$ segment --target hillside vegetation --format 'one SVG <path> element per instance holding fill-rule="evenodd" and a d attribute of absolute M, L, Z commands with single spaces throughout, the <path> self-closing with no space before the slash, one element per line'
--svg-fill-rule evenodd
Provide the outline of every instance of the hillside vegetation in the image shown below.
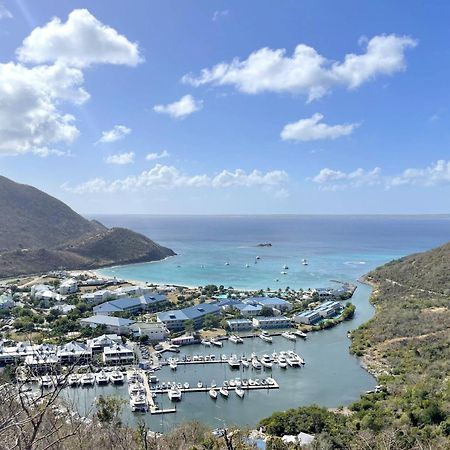
<path fill-rule="evenodd" d="M 116 264 L 121 264 L 159 260 L 175 254 L 172 250 L 159 245 L 145 236 L 123 228 L 108 229 L 98 221 L 89 221 L 78 214 L 62 202 L 33 187 L 21 184 L 0 176 L 0 247 L 0 277 L 6 277 L 43 272 L 56 269 L 84 269 Z"/>
<path fill-rule="evenodd" d="M 369 273 L 365 279 L 375 287 L 371 299 L 376 308 L 375 317 L 353 333 L 351 350 L 360 357 L 369 370 L 377 376 L 382 388 L 380 392 L 363 395 L 361 400 L 352 405 L 346 415 L 314 411 L 303 408 L 271 416 L 262 423 L 281 436 L 285 431 L 294 432 L 304 431 L 320 433 L 330 448 L 355 449 L 440 449 L 450 449 L 450 243 L 427 252 L 413 255 L 389 263 Z"/>

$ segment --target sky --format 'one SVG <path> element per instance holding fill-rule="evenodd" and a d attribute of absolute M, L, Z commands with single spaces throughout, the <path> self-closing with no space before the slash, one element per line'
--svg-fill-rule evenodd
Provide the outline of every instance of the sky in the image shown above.
<path fill-rule="evenodd" d="M 450 199 L 450 2 L 443 0 L 428 1 L 312 0 L 160 0 L 108 1 L 48 0 L 0 0 L 0 174 L 19 182 L 33 185 L 60 199 L 82 214 L 409 214 L 449 213 Z"/>

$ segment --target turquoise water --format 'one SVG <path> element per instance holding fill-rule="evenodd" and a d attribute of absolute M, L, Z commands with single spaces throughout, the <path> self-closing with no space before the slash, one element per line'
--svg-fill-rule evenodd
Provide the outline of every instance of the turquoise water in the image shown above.
<path fill-rule="evenodd" d="M 304 288 L 330 285 L 332 279 L 354 282 L 369 270 L 392 259 L 414 252 L 428 249 L 450 240 L 450 217 L 438 217 L 196 217 L 107 216 L 97 218 L 109 226 L 125 226 L 145 234 L 176 251 L 178 256 L 161 262 L 103 269 L 102 273 L 128 279 L 186 285 L 202 285 L 213 283 L 242 288 Z M 177 413 L 163 416 L 135 415 L 125 406 L 125 419 L 131 423 L 142 419 L 154 430 L 167 431 L 174 423 L 195 419 L 215 427 L 230 424 L 255 426 L 259 420 L 275 411 L 302 405 L 317 404 L 329 407 L 345 406 L 358 399 L 361 394 L 375 385 L 375 381 L 348 352 L 349 343 L 346 332 L 365 322 L 373 315 L 373 309 L 369 302 L 370 288 L 359 284 L 352 301 L 357 307 L 354 319 L 329 330 L 310 334 L 306 341 L 291 342 L 281 337 L 275 338 L 272 346 L 258 339 L 245 341 L 243 345 L 225 344 L 223 349 L 212 349 L 201 346 L 183 347 L 183 354 L 230 353 L 249 354 L 254 351 L 259 355 L 292 348 L 307 360 L 303 369 L 273 369 L 273 376 L 281 386 L 279 390 L 250 392 L 242 401 L 232 392 L 228 400 L 220 399 L 213 403 L 207 394 L 199 393 L 186 394 L 181 403 L 177 404 Z M 221 365 L 199 365 L 194 367 L 179 367 L 175 373 L 166 368 L 158 372 L 159 381 L 187 381 L 194 384 L 201 380 L 208 385 L 213 379 L 218 383 L 232 377 L 262 377 L 253 373 L 239 373 Z M 79 404 L 86 408 L 91 405 L 93 397 L 102 394 L 118 394 L 127 399 L 126 387 L 119 388 L 109 386 L 75 390 Z M 272 242 L 271 248 L 256 248 L 259 242 Z M 280 275 L 284 263 L 289 266 L 288 275 Z M 169 407 L 168 397 L 160 397 L 163 407 Z M 308 258 L 309 266 L 301 266 L 301 258 Z M 256 255 L 261 257 L 257 265 L 253 263 Z"/>

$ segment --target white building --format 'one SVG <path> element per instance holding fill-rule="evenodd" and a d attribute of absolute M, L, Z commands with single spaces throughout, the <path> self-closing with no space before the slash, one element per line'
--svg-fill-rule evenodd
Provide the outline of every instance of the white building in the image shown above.
<path fill-rule="evenodd" d="M 263 317 L 262 316 L 257 318 L 253 318 L 253 326 L 256 328 L 266 329 L 269 328 L 291 328 L 291 320 L 285 316 Z"/>
<path fill-rule="evenodd" d="M 54 288 L 48 285 L 42 284 L 36 284 L 38 285 L 33 285 L 31 288 L 31 296 L 36 300 L 42 300 L 46 301 L 55 300 L 60 300 L 61 296 L 54 291 Z"/>
<path fill-rule="evenodd" d="M 100 290 L 90 293 L 83 294 L 81 297 L 86 303 L 91 304 L 98 304 L 106 301 L 112 299 L 116 298 L 116 296 L 113 291 L 111 291 L 106 289 L 104 290 Z"/>
<path fill-rule="evenodd" d="M 111 347 L 104 347 L 103 352 L 103 362 L 108 365 L 115 365 L 132 364 L 134 361 L 134 354 L 133 350 L 126 346 L 121 344 L 118 344 Z"/>
<path fill-rule="evenodd" d="M 158 342 L 166 340 L 170 333 L 166 326 L 162 323 L 148 322 L 137 322 L 130 326 L 131 331 L 133 335 L 139 337 L 143 336 L 147 336 L 150 341 L 154 342 Z"/>
<path fill-rule="evenodd" d="M 61 283 L 59 287 L 59 293 L 62 295 L 69 295 L 77 292 L 78 290 L 78 284 L 76 280 L 72 279 L 66 279 L 61 282 Z"/>
<path fill-rule="evenodd" d="M 80 325 L 86 327 L 96 328 L 100 326 L 104 326 L 108 332 L 112 333 L 116 333 L 120 335 L 129 334 L 130 330 L 130 326 L 136 322 L 131 320 L 111 316 L 95 315 L 87 318 L 80 319 Z"/>
<path fill-rule="evenodd" d="M 251 320 L 247 319 L 230 319 L 226 321 L 229 330 L 234 332 L 237 331 L 244 331 L 251 330 L 253 327 L 253 323 Z"/>

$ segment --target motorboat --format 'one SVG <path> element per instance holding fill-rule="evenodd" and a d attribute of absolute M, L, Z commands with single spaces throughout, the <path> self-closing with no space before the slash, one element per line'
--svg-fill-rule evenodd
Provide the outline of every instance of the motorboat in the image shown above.
<path fill-rule="evenodd" d="M 75 387 L 79 385 L 80 381 L 79 376 L 76 374 L 70 374 L 68 377 L 68 385 L 72 387 Z"/>
<path fill-rule="evenodd" d="M 290 332 L 286 331 L 281 334 L 281 336 L 287 339 L 294 341 L 296 341 L 296 335 Z"/>
<path fill-rule="evenodd" d="M 287 275 L 287 272 L 285 271 L 281 271 L 280 274 L 283 275 Z"/>
<path fill-rule="evenodd" d="M 218 394 L 216 390 L 212 388 L 209 391 L 209 395 L 212 399 L 216 400 L 218 396 Z"/>
<path fill-rule="evenodd" d="M 217 340 L 211 340 L 211 344 L 216 346 L 221 347 L 223 346 L 223 343 L 221 341 Z"/>
<path fill-rule="evenodd" d="M 235 390 L 236 394 L 241 398 L 243 398 L 245 394 L 245 392 L 242 388 L 238 387 Z"/>
<path fill-rule="evenodd" d="M 130 398 L 130 405 L 131 409 L 133 412 L 137 411 L 142 412 L 146 412 L 148 409 L 148 404 L 145 395 L 139 394 L 137 395 L 131 395 Z"/>
<path fill-rule="evenodd" d="M 302 331 L 298 330 L 296 331 L 294 331 L 293 334 L 295 334 L 295 335 L 300 337 L 301 338 L 305 339 L 307 338 L 307 334 Z"/>
<path fill-rule="evenodd" d="M 190 386 L 188 382 L 185 382 L 183 386 L 185 390 L 186 389 L 189 389 Z"/>
<path fill-rule="evenodd" d="M 203 388 L 203 384 L 200 380 L 197 384 L 197 386 L 199 389 Z"/>
<path fill-rule="evenodd" d="M 89 373 L 85 373 L 87 374 L 82 375 L 80 380 L 81 386 L 93 386 L 95 382 L 95 378 L 93 374 Z"/>
<path fill-rule="evenodd" d="M 108 384 L 109 380 L 109 377 L 104 373 L 106 372 L 101 371 L 95 375 L 96 383 L 99 385 L 104 385 Z"/>
<path fill-rule="evenodd" d="M 251 363 L 253 368 L 256 370 L 261 370 L 262 367 L 260 362 L 255 358 L 253 360 L 252 358 L 252 363 Z"/>
<path fill-rule="evenodd" d="M 128 391 L 130 395 L 130 396 L 135 395 L 144 395 L 145 393 L 144 386 L 139 382 L 133 382 L 135 383 L 130 383 L 128 387 Z"/>
<path fill-rule="evenodd" d="M 168 396 L 171 401 L 180 401 L 182 397 L 182 392 L 178 389 L 173 387 L 167 392 Z"/>
<path fill-rule="evenodd" d="M 45 388 L 43 389 L 48 389 L 52 387 L 53 387 L 53 381 L 51 377 L 47 375 L 45 375 L 40 378 L 39 383 L 40 387 Z"/>
<path fill-rule="evenodd" d="M 226 389 L 226 388 L 222 386 L 219 390 L 219 393 L 224 397 L 228 398 L 229 394 L 228 389 Z"/>
<path fill-rule="evenodd" d="M 271 343 L 273 342 L 273 340 L 271 336 L 266 333 L 265 334 L 264 332 L 259 335 L 259 338 L 266 342 Z"/>
<path fill-rule="evenodd" d="M 217 386 L 216 382 L 213 380 L 211 383 L 211 388 L 216 388 Z"/>
<path fill-rule="evenodd" d="M 243 359 L 241 361 L 242 365 L 244 368 L 248 368 L 250 364 L 248 361 L 249 360 Z"/>
<path fill-rule="evenodd" d="M 211 342 L 208 340 L 202 340 L 201 343 L 206 346 L 211 346 Z"/>
<path fill-rule="evenodd" d="M 232 335 L 227 339 L 231 342 L 237 344 L 243 343 L 243 339 L 241 337 L 234 335 Z"/>
<path fill-rule="evenodd" d="M 177 388 L 181 390 L 183 387 L 182 383 L 177 383 Z"/>
<path fill-rule="evenodd" d="M 278 361 L 278 366 L 283 369 L 286 369 L 287 367 L 287 362 L 283 361 Z"/>
<path fill-rule="evenodd" d="M 169 365 L 172 370 L 176 370 L 177 368 L 177 363 L 176 361 L 172 359 L 172 361 L 171 359 Z"/>
<path fill-rule="evenodd" d="M 134 371 L 127 374 L 127 379 L 128 383 L 134 383 L 138 381 L 142 381 L 142 377 L 140 375 L 137 371 L 138 370 L 134 370 Z M 114 373 L 118 372 L 117 370 L 112 373 Z"/>
<path fill-rule="evenodd" d="M 283 266 L 283 270 L 288 270 L 289 268 L 286 264 Z"/>
<path fill-rule="evenodd" d="M 157 377 L 153 375 L 152 374 L 149 378 L 149 382 L 152 384 L 157 384 L 159 381 Z"/>
<path fill-rule="evenodd" d="M 262 365 L 266 368 L 271 369 L 273 364 L 269 355 L 263 355 L 263 356 L 260 361 Z"/>
<path fill-rule="evenodd" d="M 232 387 L 236 387 L 236 381 L 232 379 L 230 380 L 229 381 L 229 386 Z"/>
<path fill-rule="evenodd" d="M 240 367 L 240 362 L 237 358 L 236 356 L 232 356 L 228 361 L 229 366 L 233 369 L 239 369 Z"/>
<path fill-rule="evenodd" d="M 226 261 L 225 266 L 229 266 L 230 264 L 231 263 L 227 262 Z"/>
<path fill-rule="evenodd" d="M 123 384 L 124 380 L 124 376 L 122 372 L 117 370 L 116 370 L 112 372 L 110 376 L 110 381 L 114 384 Z M 137 380 L 139 379 L 138 377 Z"/>

